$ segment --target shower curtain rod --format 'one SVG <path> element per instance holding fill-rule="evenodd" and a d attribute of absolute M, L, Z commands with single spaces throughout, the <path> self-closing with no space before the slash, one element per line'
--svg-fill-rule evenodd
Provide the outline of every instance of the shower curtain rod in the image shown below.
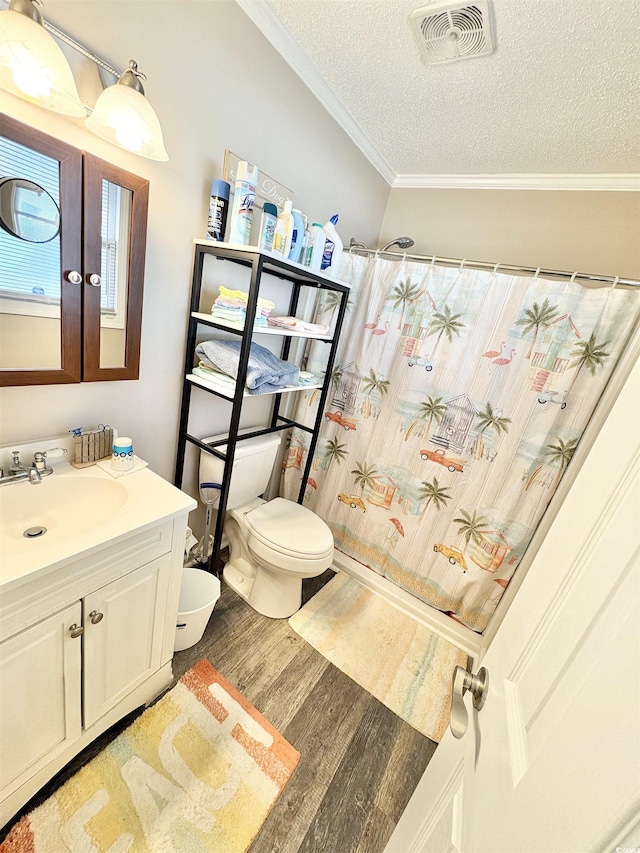
<path fill-rule="evenodd" d="M 607 283 L 633 288 L 640 287 L 640 280 L 611 276 L 607 276 L 547 269 L 524 266 L 518 266 L 500 263 L 496 264 L 486 262 L 463 259 L 456 259 L 407 253 L 385 252 L 378 250 L 353 246 L 349 249 L 349 253 L 364 255 L 375 255 L 384 256 L 392 259 L 431 262 L 447 266 L 458 266 L 462 265 L 466 268 L 485 270 L 497 270 L 504 272 L 524 273 L 537 274 L 544 277 L 564 278 Z"/>

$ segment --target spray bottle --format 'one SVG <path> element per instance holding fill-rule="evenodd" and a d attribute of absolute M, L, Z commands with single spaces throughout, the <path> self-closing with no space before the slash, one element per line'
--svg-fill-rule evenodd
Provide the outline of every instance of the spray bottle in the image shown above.
<path fill-rule="evenodd" d="M 245 161 L 239 161 L 236 177 L 229 238 L 230 243 L 242 245 L 248 245 L 250 241 L 253 213 L 258 175 L 258 168 Z"/>

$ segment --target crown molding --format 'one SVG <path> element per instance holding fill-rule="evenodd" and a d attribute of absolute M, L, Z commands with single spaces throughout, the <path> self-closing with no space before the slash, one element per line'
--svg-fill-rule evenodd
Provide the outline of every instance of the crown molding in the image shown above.
<path fill-rule="evenodd" d="M 566 191 L 631 191 L 640 192 L 640 174 L 524 174 L 397 174 L 392 184 L 392 188 L 455 189 L 488 189 Z"/>
<path fill-rule="evenodd" d="M 240 7 L 305 84 L 329 114 L 347 134 L 358 148 L 388 183 L 392 187 L 397 175 L 350 113 L 341 103 L 329 86 L 326 80 L 317 70 L 305 52 L 265 0 L 235 0 Z"/>

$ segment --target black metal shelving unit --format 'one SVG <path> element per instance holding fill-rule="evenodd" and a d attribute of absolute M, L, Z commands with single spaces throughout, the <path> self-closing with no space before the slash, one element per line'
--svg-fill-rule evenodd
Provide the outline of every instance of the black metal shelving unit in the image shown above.
<path fill-rule="evenodd" d="M 253 247 L 243 247 L 201 240 L 194 240 L 195 247 L 190 308 L 187 335 L 184 378 L 174 484 L 180 489 L 182 484 L 186 446 L 188 442 L 224 461 L 224 473 L 221 488 L 211 557 L 207 569 L 219 575 L 221 571 L 220 550 L 232 468 L 237 443 L 257 436 L 297 427 L 311 435 L 310 444 L 297 502 L 302 503 L 328 393 L 335 355 L 348 300 L 349 286 L 322 273 L 315 273 L 302 266 L 274 257 Z M 254 335 L 265 334 L 265 329 L 253 329 L 261 279 L 264 274 L 275 276 L 291 283 L 289 314 L 295 316 L 302 286 L 340 292 L 341 297 L 334 329 L 331 335 L 324 336 L 296 333 L 273 327 L 267 333 L 284 338 L 281 358 L 288 359 L 293 337 L 325 341 L 330 348 L 324 378 L 321 386 L 316 417 L 312 428 L 280 415 L 281 398 L 284 393 L 296 393 L 298 389 L 288 389 L 268 395 L 274 398 L 269 426 L 238 434 L 243 401 L 245 397 L 246 374 L 251 344 Z M 248 300 L 244 329 L 218 321 L 209 314 L 200 312 L 203 269 L 207 255 L 245 266 L 249 275 Z M 199 325 L 237 335 L 241 338 L 238 378 L 233 396 L 228 396 L 192 373 Z M 208 393 L 230 405 L 230 418 L 227 438 L 207 444 L 187 431 L 192 393 L 194 388 Z M 315 386 L 304 385 L 298 390 L 305 390 Z M 226 444 L 225 452 L 219 448 Z"/>

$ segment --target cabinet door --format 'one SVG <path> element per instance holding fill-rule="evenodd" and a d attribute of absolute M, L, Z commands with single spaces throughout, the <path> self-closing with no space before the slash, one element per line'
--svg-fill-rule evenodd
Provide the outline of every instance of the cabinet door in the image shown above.
<path fill-rule="evenodd" d="M 13 386 L 79 382 L 81 378 L 81 286 L 70 273 L 81 271 L 81 249 L 82 153 L 78 150 L 0 113 L 0 176 L 10 175 L 27 180 L 48 191 L 59 207 L 61 221 L 58 236 L 43 243 L 13 236 L 4 225 L 0 228 L 0 386 Z M 25 217 L 34 202 L 23 198 Z M 6 216 L 4 200 L 0 210 L 0 218 L 4 223 Z"/>
<path fill-rule="evenodd" d="M 81 732 L 81 637 L 71 637 L 70 630 L 73 625 L 79 626 L 81 622 L 81 604 L 77 602 L 0 644 L 0 790 L 5 794 L 16 788 L 80 736 Z"/>
<path fill-rule="evenodd" d="M 85 152 L 84 156 L 83 331 L 83 381 L 138 379 L 139 368 L 149 182 Z"/>
<path fill-rule="evenodd" d="M 83 675 L 84 693 L 84 724 L 87 729 L 160 667 L 171 555 L 164 556 L 115 581 L 85 598 L 83 604 L 83 623 L 85 627 Z"/>

